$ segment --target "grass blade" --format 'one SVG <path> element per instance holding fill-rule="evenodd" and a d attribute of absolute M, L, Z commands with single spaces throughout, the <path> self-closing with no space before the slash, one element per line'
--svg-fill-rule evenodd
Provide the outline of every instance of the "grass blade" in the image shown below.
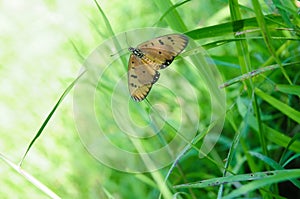
<path fill-rule="evenodd" d="M 300 112 L 294 109 L 288 105 L 265 93 L 261 90 L 257 88 L 255 90 L 256 95 L 260 97 L 265 101 L 267 102 L 276 109 L 278 110 L 288 117 L 300 124 Z"/>
<path fill-rule="evenodd" d="M 21 166 L 27 154 L 35 142 L 42 133 L 44 129 L 47 125 L 50 120 L 57 109 L 64 99 L 74 86 L 78 80 L 82 77 L 85 72 L 84 70 L 67 88 L 60 97 L 59 99 L 53 108 L 50 113 L 45 120 L 35 136 L 32 141 L 31 141 L 24 154 L 19 165 Z"/>

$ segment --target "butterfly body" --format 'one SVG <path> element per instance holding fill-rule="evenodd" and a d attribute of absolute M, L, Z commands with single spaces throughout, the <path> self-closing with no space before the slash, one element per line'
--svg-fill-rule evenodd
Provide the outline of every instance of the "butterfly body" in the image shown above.
<path fill-rule="evenodd" d="M 136 56 L 140 58 L 143 58 L 144 56 L 143 52 L 140 50 L 136 48 L 131 47 L 130 46 L 128 50 L 130 51 Z"/>
<path fill-rule="evenodd" d="M 142 101 L 148 94 L 151 89 L 153 84 L 160 78 L 160 74 L 157 70 L 165 68 L 171 64 L 176 56 L 184 50 L 187 45 L 188 41 L 187 37 L 181 34 L 168 34 L 170 35 L 161 36 L 145 42 L 137 46 L 137 48 L 130 47 L 129 51 L 133 53 L 130 56 L 128 66 L 128 85 L 130 94 L 135 101 Z"/>

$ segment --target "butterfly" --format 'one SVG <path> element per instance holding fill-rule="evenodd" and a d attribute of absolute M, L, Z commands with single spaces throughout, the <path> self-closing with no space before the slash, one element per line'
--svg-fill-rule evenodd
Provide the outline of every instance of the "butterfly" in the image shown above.
<path fill-rule="evenodd" d="M 128 64 L 128 86 L 131 97 L 136 101 L 140 101 L 144 100 L 150 91 L 154 83 L 156 83 L 160 76 L 159 69 L 163 69 L 170 65 L 173 61 L 175 57 L 183 51 L 186 47 L 188 43 L 188 39 L 185 35 L 181 34 L 169 34 L 167 35 L 161 36 L 147 41 L 140 44 L 135 48 L 131 47 L 130 46 L 128 50 L 133 53 L 130 56 Z"/>

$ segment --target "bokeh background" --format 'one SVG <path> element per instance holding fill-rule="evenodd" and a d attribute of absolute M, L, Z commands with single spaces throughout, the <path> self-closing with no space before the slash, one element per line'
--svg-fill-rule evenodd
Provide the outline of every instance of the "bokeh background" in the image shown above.
<path fill-rule="evenodd" d="M 0 92 L 1 96 L 0 105 L 0 153 L 17 165 L 26 149 L 63 92 L 78 75 L 83 60 L 102 42 L 110 36 L 101 14 L 93 0 L 75 0 L 69 1 L 47 0 L 1 0 L 0 5 Z M 157 198 L 159 193 L 149 175 L 123 173 L 109 168 L 99 163 L 87 152 L 82 144 L 77 132 L 73 117 L 73 95 L 69 93 L 57 110 L 28 154 L 23 164 L 22 168 L 35 177 L 59 196 L 63 198 Z M 146 1 L 100 0 L 98 2 L 108 18 L 114 31 L 118 33 L 137 28 L 150 27 L 158 24 L 162 27 L 168 27 L 166 22 L 157 20 L 164 14 L 157 8 L 157 1 Z M 230 21 L 228 2 L 224 0 L 209 1 L 199 0 L 192 0 L 177 9 L 189 30 Z M 50 198 L 41 191 L 3 161 L 0 161 L 0 198 Z M 232 76 L 241 74 L 237 69 L 237 59 L 230 56 L 235 44 L 230 44 L 225 48 L 213 48 L 208 52 L 215 57 L 229 56 L 219 60 L 226 66 L 222 60 L 231 64 L 225 70 Z M 187 167 L 196 169 L 205 168 L 202 179 L 212 177 L 210 173 L 220 170 L 215 166 L 206 166 L 208 160 L 202 160 L 201 165 L 196 158 L 191 155 L 182 169 Z M 220 150 L 227 151 L 230 144 L 230 138 L 222 137 Z M 261 5 L 265 13 L 272 13 L 272 6 L 268 6 L 268 1 L 261 1 Z M 215 198 L 218 189 L 213 187 L 207 191 L 207 198 Z M 253 53 L 257 64 L 265 55 Z M 199 174 L 191 173 L 187 176 L 191 179 L 199 180 Z M 219 156 L 213 153 L 214 158 L 222 161 L 226 156 Z M 238 91 L 231 90 L 229 97 L 236 96 Z M 238 1 L 242 5 L 248 6 L 250 1 Z M 200 44 L 207 43 L 211 39 L 199 40 Z M 244 10 L 244 17 L 251 16 L 248 12 Z M 249 171 L 246 166 L 244 171 Z"/>

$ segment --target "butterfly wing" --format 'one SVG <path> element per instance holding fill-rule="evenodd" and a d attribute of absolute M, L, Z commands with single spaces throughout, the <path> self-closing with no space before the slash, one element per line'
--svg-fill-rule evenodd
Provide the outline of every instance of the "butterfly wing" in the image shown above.
<path fill-rule="evenodd" d="M 141 44 L 136 47 L 141 50 L 144 53 L 145 57 L 144 59 L 150 60 L 155 68 L 155 70 L 161 69 L 165 68 L 171 64 L 175 57 L 179 54 L 184 50 L 188 43 L 188 39 L 185 35 L 179 34 L 168 34 L 170 35 L 166 35 L 152 39 Z"/>
<path fill-rule="evenodd" d="M 186 36 L 179 34 L 170 34 L 164 36 L 158 37 L 145 42 L 137 46 L 137 48 L 129 48 L 130 51 L 133 52 L 130 56 L 128 67 L 128 85 L 130 93 L 133 99 L 137 101 L 142 101 L 147 96 L 151 89 L 153 84 L 159 79 L 160 73 L 156 70 L 162 69 L 170 65 L 176 56 L 184 50 L 188 43 L 188 39 Z"/>
<path fill-rule="evenodd" d="M 154 69 L 153 65 L 150 61 L 150 63 L 145 60 L 138 57 L 132 54 L 131 53 L 128 65 L 128 89 L 129 87 L 130 94 L 135 101 L 141 101 L 147 96 L 151 89 L 153 84 L 159 79 L 160 73 Z"/>

